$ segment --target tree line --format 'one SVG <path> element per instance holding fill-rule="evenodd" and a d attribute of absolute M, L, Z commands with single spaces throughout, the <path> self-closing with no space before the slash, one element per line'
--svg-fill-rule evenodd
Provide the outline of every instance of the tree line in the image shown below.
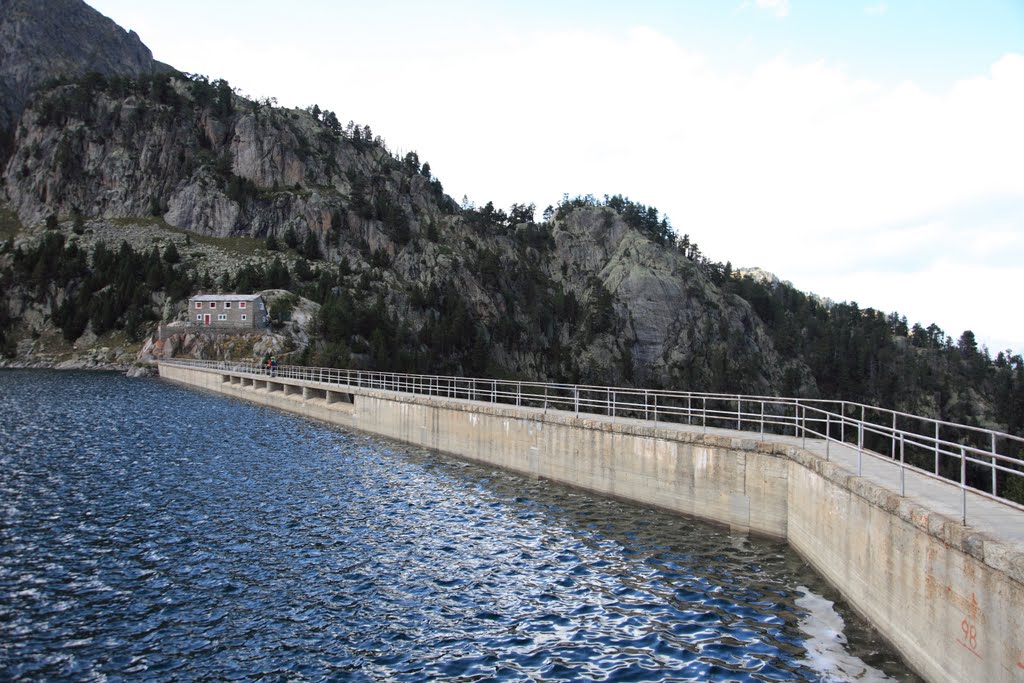
<path fill-rule="evenodd" d="M 21 284 L 33 301 L 50 305 L 53 321 L 62 331 L 64 338 L 70 342 L 77 340 L 90 324 L 96 336 L 120 328 L 133 340 L 140 340 L 148 331 L 148 325 L 160 319 L 152 295 L 160 291 L 173 301 L 186 299 L 197 285 L 192 273 L 180 263 L 180 256 L 172 242 L 162 253 L 155 245 L 149 250 L 136 251 L 125 241 L 114 251 L 101 242 L 97 243 L 90 254 L 59 232 L 47 231 L 37 244 L 23 248 L 19 246 L 14 249 L 7 279 Z"/>

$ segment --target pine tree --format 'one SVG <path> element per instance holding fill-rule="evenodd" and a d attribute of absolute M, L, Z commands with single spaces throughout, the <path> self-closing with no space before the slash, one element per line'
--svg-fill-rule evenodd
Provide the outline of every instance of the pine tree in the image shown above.
<path fill-rule="evenodd" d="M 305 240 L 303 244 L 302 253 L 307 259 L 314 260 L 318 260 L 323 259 L 318 241 L 315 235 L 312 231 L 308 231 Z"/>
<path fill-rule="evenodd" d="M 284 236 L 284 241 L 287 247 L 291 249 L 295 249 L 298 245 L 299 241 L 296 233 L 293 226 L 289 226 Z"/>
<path fill-rule="evenodd" d="M 163 256 L 164 260 L 169 264 L 176 264 L 180 262 L 180 256 L 174 242 L 172 240 L 165 250 Z"/>

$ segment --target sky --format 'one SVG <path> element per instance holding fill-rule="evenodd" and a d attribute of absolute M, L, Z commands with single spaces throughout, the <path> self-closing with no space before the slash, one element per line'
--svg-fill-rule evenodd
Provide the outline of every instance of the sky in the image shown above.
<path fill-rule="evenodd" d="M 90 5 L 140 36 L 157 58 L 184 71 L 227 80 L 247 97 L 275 97 L 280 106 L 330 109 L 343 121 L 370 125 L 393 152 L 416 151 L 452 197 L 507 208 L 513 203 L 557 204 L 564 194 L 622 194 L 665 213 L 678 234 L 688 234 L 712 260 L 768 270 L 806 292 L 906 316 L 910 323 L 936 324 L 955 340 L 968 328 L 992 351 L 1024 348 L 1024 0 L 710 0 L 560 1 L 378 0 L 372 3 L 323 0 L 220 2 L 137 0 L 91 0 Z"/>

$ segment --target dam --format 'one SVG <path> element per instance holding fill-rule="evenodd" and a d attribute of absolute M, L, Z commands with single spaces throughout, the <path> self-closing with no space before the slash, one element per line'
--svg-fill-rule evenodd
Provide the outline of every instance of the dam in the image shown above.
<path fill-rule="evenodd" d="M 985 432 L 979 436 L 993 446 L 987 451 L 963 437 L 943 436 L 955 427 L 935 422 L 933 438 L 908 429 L 909 416 L 893 414 L 867 419 L 869 407 L 762 397 L 726 396 L 289 367 L 272 376 L 249 364 L 177 360 L 160 362 L 160 373 L 165 379 L 602 494 L 724 524 L 735 530 L 784 539 L 898 650 L 910 666 L 928 680 L 1024 680 L 1024 509 L 997 496 L 1020 462 L 996 449 L 1015 446 L 1011 436 Z M 989 490 L 968 486 L 967 471 L 986 467 L 992 481 Z M 934 475 L 919 466 L 924 455 L 936 461 Z M 958 482 L 941 477 L 959 468 Z"/>

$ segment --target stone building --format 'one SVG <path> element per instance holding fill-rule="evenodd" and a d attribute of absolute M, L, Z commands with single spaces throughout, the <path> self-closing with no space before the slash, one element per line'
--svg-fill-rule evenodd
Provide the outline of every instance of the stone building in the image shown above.
<path fill-rule="evenodd" d="M 194 326 L 217 328 L 229 328 L 235 330 L 262 329 L 267 326 L 268 314 L 264 298 L 259 294 L 199 294 L 189 298 L 189 323 Z"/>

